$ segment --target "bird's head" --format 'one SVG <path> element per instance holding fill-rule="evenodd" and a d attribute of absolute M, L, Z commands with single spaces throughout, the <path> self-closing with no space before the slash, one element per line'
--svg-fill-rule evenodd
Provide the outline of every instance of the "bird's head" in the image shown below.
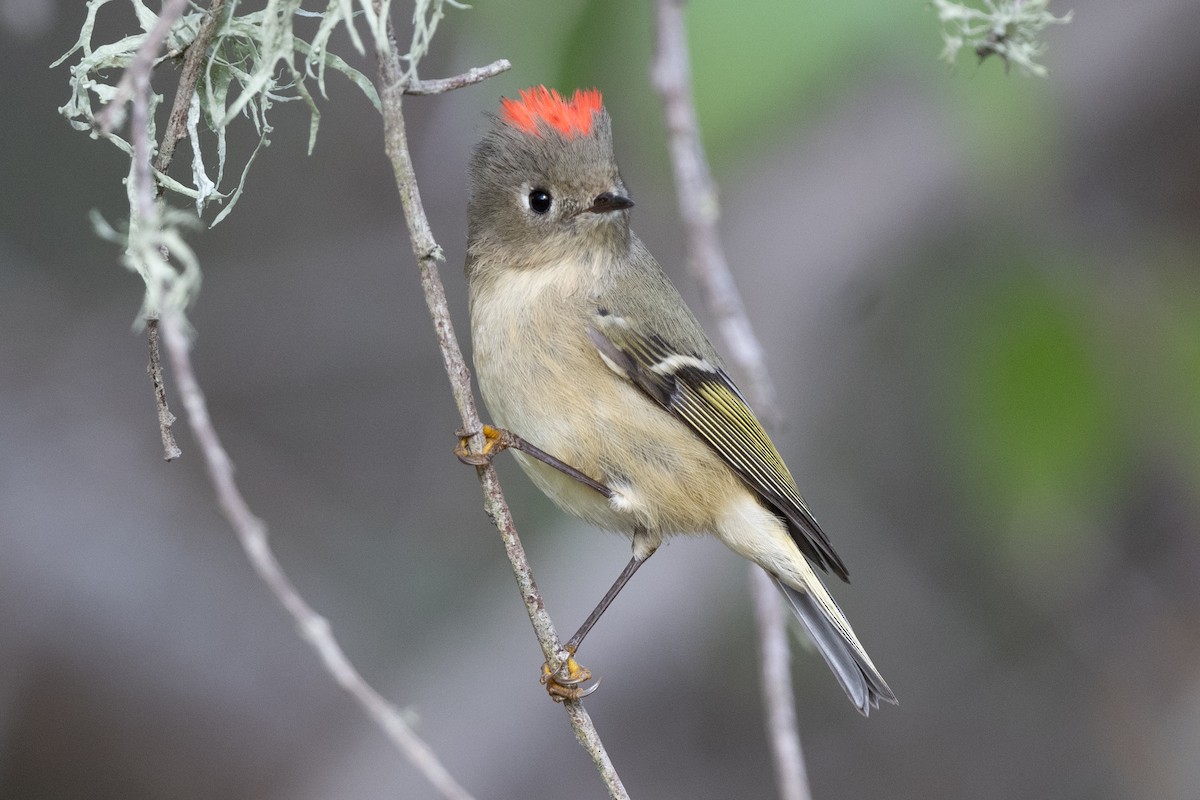
<path fill-rule="evenodd" d="M 611 123 L 598 90 L 576 91 L 569 101 L 551 89 L 540 86 L 521 91 L 519 100 L 503 98 L 500 111 L 475 151 L 470 163 L 471 195 L 468 210 L 470 248 L 478 256 L 481 251 L 511 267 L 533 268 L 606 247 L 627 248 L 629 244 L 628 209 L 633 205 L 621 180 L 613 153 Z"/>

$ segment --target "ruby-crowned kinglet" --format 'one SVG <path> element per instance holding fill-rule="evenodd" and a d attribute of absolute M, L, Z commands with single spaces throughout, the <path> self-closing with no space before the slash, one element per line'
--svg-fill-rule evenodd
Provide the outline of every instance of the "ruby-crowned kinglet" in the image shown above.
<path fill-rule="evenodd" d="M 597 90 L 577 91 L 570 101 L 541 86 L 520 92 L 520 100 L 507 99 L 471 158 L 467 261 L 475 368 L 483 397 L 496 423 L 608 488 L 602 492 L 521 451 L 516 458 L 535 484 L 563 509 L 595 525 L 632 537 L 633 558 L 615 585 L 567 647 L 571 653 L 621 587 L 669 534 L 711 533 L 738 554 L 757 563 L 772 576 L 855 706 L 862 712 L 895 699 L 813 567 L 847 578 L 846 569 L 804 502 L 785 463 L 722 366 L 721 359 L 673 285 L 629 226 L 629 199 L 613 156 L 610 121 Z"/>

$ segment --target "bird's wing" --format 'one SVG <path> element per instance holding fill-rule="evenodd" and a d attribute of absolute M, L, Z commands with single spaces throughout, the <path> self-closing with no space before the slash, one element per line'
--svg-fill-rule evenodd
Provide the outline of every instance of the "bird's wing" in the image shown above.
<path fill-rule="evenodd" d="M 801 550 L 813 564 L 848 580 L 847 569 L 805 504 L 784 461 L 731 379 L 721 368 L 700 355 L 681 352 L 657 333 L 643 333 L 633 328 L 625 320 L 601 308 L 589 334 L 600 355 L 612 369 L 631 381 L 665 410 L 693 430 L 758 496 L 790 522 L 789 529 Z"/>

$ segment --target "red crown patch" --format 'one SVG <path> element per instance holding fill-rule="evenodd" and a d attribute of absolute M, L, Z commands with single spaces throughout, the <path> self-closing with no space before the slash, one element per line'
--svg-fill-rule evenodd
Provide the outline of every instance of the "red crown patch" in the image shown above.
<path fill-rule="evenodd" d="M 593 114 L 602 108 L 602 96 L 598 89 L 577 90 L 569 101 L 563 99 L 556 90 L 538 86 L 520 91 L 520 100 L 501 98 L 501 116 L 507 123 L 529 134 L 540 135 L 539 121 L 556 130 L 568 139 L 590 135 L 593 123 Z"/>

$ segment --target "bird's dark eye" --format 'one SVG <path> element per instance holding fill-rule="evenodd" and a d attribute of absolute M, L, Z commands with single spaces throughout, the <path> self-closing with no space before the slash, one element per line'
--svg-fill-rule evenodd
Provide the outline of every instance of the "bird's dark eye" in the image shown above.
<path fill-rule="evenodd" d="M 528 196 L 529 206 L 532 211 L 538 214 L 545 214 L 550 210 L 552 203 L 552 196 L 548 191 L 538 188 L 534 188 Z"/>

